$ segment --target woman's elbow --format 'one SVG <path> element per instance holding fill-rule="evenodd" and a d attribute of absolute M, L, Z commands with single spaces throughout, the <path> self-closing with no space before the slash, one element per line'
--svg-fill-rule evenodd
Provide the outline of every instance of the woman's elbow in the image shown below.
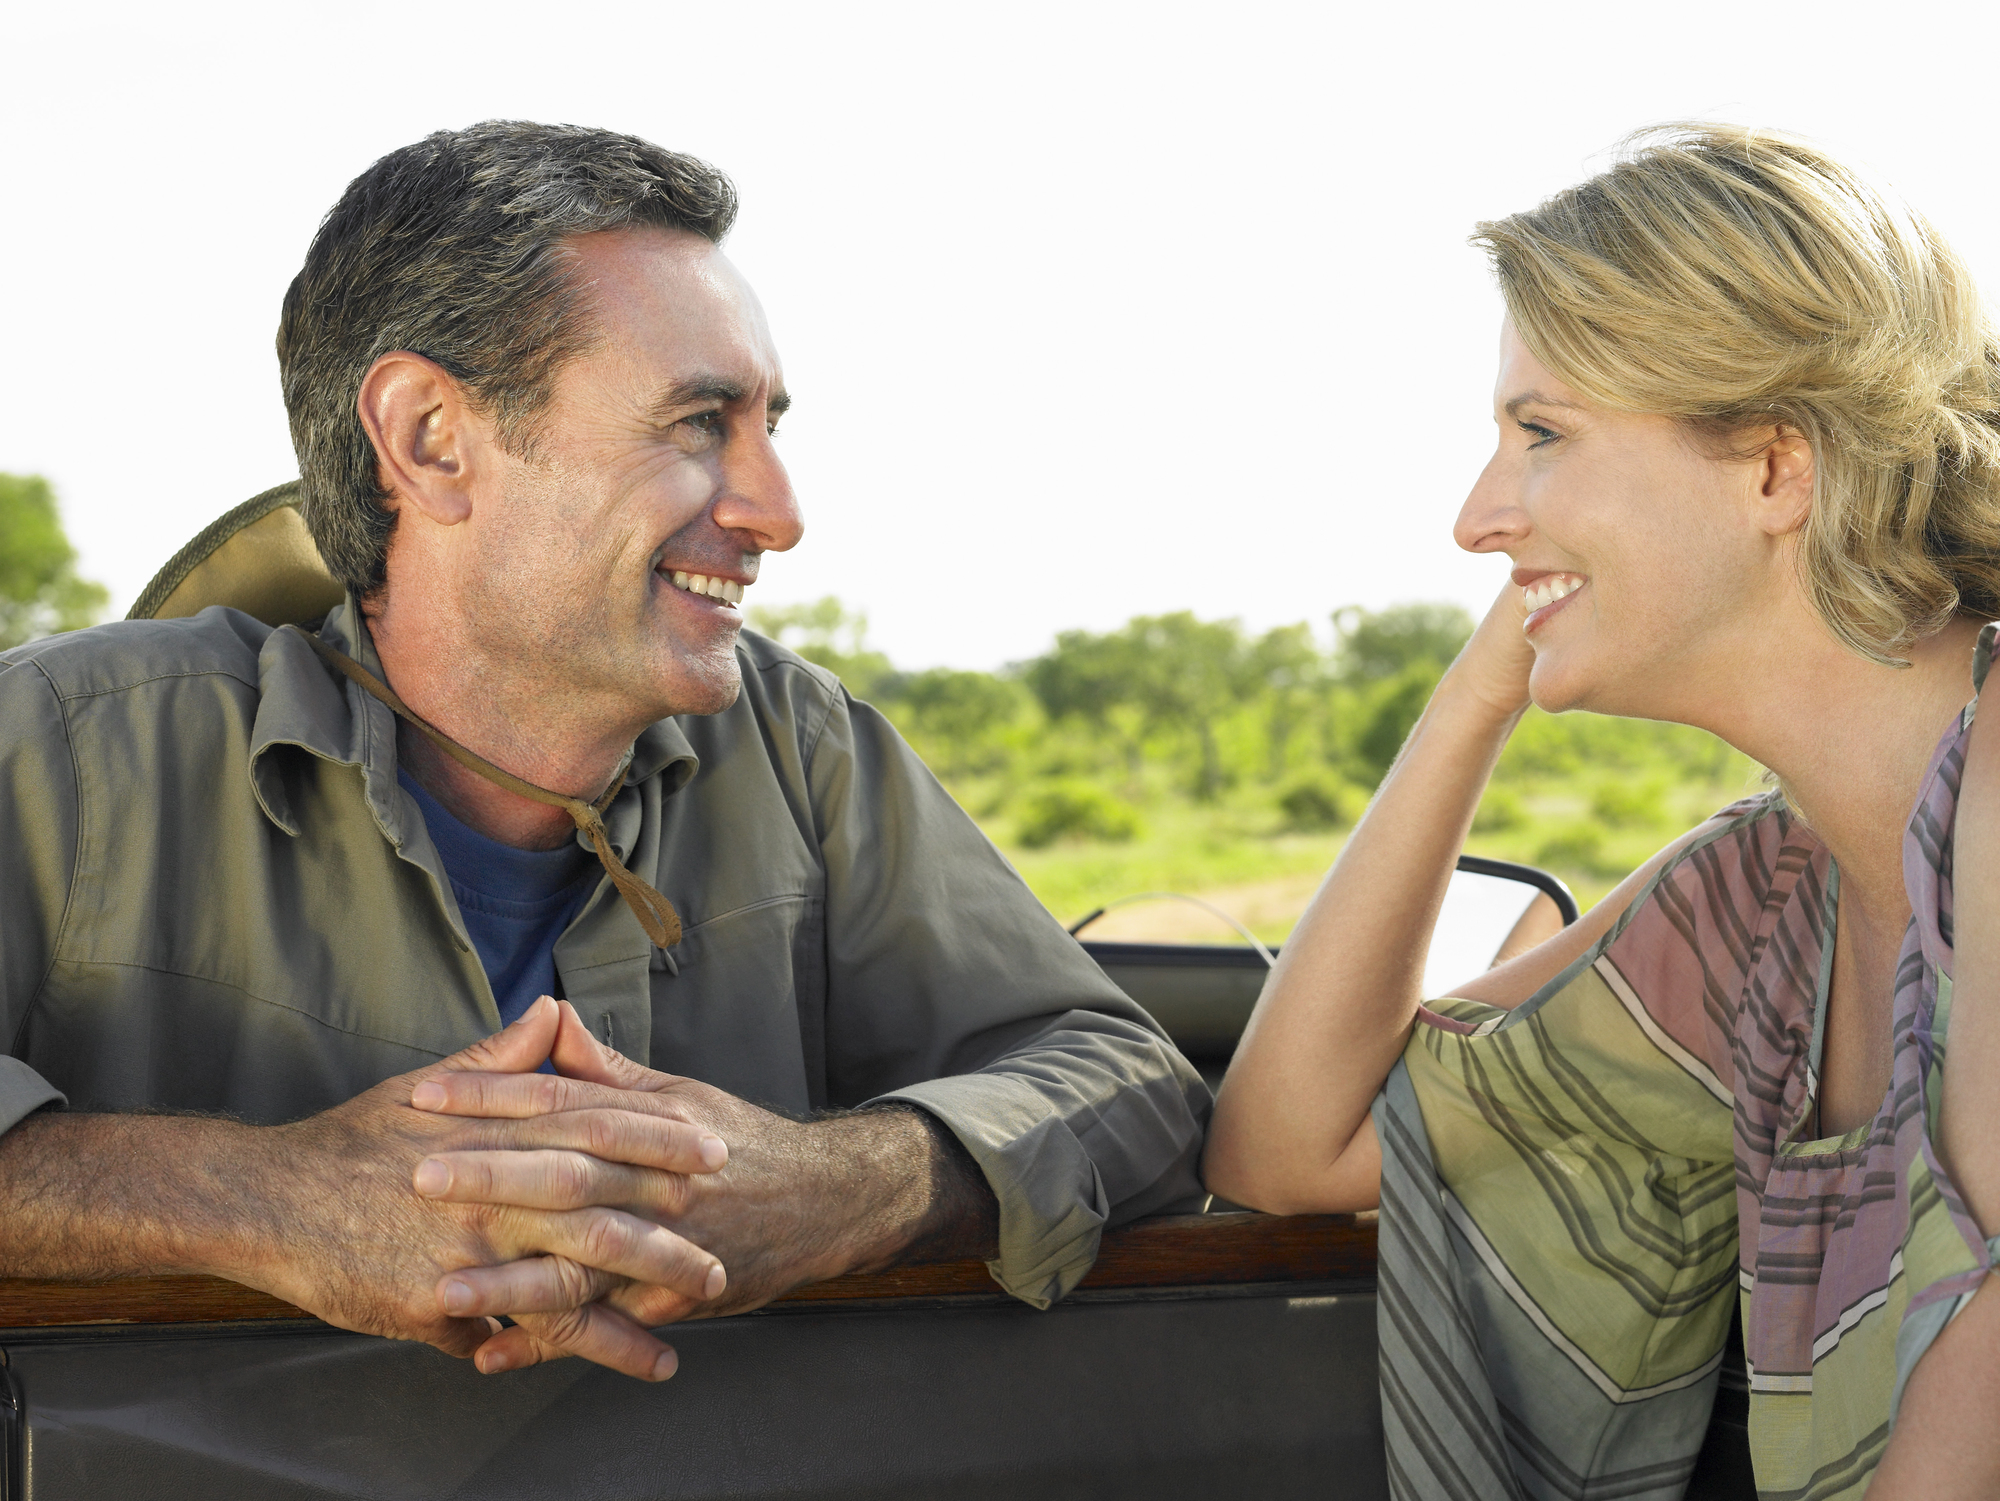
<path fill-rule="evenodd" d="M 1358 1212 L 1377 1208 L 1379 1203 L 1379 1160 L 1370 1131 L 1368 1143 L 1355 1142 L 1332 1163 L 1313 1169 L 1302 1164 L 1252 1163 L 1227 1148 L 1217 1151 L 1213 1137 L 1202 1164 L 1203 1185 L 1210 1194 L 1242 1207 L 1276 1215 Z"/>

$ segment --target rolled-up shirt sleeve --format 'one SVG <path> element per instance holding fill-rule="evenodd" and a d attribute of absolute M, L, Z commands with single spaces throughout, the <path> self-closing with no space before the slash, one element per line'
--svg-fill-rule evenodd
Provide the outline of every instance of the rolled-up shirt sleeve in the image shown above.
<path fill-rule="evenodd" d="M 1155 1211 L 1199 1206 L 1198 1156 L 1212 1098 L 1199 1076 L 1146 1013 L 1108 981 L 877 711 L 840 694 L 807 754 L 813 815 L 826 868 L 827 1052 L 830 1095 L 839 1104 L 900 1102 L 926 1110 L 954 1134 L 986 1176 L 999 1205 L 999 1255 L 989 1266 L 998 1284 L 1022 1300 L 1043 1307 L 1070 1291 L 1094 1261 L 1103 1228 Z"/>
<path fill-rule="evenodd" d="M 0 1044 L 0 1134 L 40 1109 L 65 1105 L 63 1093 L 16 1055 L 23 1049 L 31 1009 L 53 962 L 60 925 L 76 872 L 78 798 L 75 768 L 60 703 L 46 675 L 32 662 L 31 648 L 0 656 Z"/>

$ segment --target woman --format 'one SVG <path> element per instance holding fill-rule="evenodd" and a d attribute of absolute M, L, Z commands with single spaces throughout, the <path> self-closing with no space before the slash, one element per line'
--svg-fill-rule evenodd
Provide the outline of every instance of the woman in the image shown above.
<path fill-rule="evenodd" d="M 1450 671 L 1273 971 L 1220 1093 L 1204 1171 L 1218 1195 L 1278 1212 L 1380 1209 L 1383 1412 L 1399 1496 L 1679 1496 L 1704 1429 L 1734 1297 L 1743 1305 L 1758 1486 L 1767 1497 L 2000 1494 L 2000 1295 L 1985 1286 L 2000 1201 L 2000 925 L 1951 917 L 2000 912 L 2000 730 L 1975 731 L 1970 704 L 2000 615 L 2000 352 L 1965 268 L 1923 220 L 1805 142 L 1730 126 L 1648 132 L 1616 167 L 1531 211 L 1480 227 L 1508 308 L 1495 401 L 1500 443 L 1456 523 L 1461 547 L 1511 556 L 1513 578 Z M 1417 991 L 1428 934 L 1489 772 L 1528 703 L 1699 724 L 1772 769 L 1779 790 L 1735 804 L 1663 851 L 1570 929 L 1426 1006 Z"/>

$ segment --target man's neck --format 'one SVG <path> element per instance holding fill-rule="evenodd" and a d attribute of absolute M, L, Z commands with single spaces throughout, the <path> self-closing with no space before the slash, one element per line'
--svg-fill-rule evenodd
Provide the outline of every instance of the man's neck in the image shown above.
<path fill-rule="evenodd" d="M 528 682 L 494 659 L 470 633 L 387 606 L 366 612 L 366 623 L 386 680 L 412 711 L 448 738 L 509 773 L 541 788 L 594 802 L 610 784 L 639 730 L 559 685 Z M 554 849 L 574 836 L 575 826 L 567 812 L 518 796 L 452 760 L 413 727 L 398 720 L 397 763 L 457 819 L 491 839 L 522 849 Z"/>

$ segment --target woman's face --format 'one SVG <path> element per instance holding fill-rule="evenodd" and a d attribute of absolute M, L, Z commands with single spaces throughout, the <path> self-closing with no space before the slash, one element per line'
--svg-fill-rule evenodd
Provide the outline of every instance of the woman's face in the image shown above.
<path fill-rule="evenodd" d="M 1701 719 L 1701 701 L 1712 692 L 1740 691 L 1745 646 L 1772 623 L 1790 584 L 1789 541 L 1770 531 L 1769 459 L 1720 460 L 1701 454 L 1672 419 L 1595 408 L 1548 371 L 1524 346 L 1509 323 L 1504 327 L 1495 402 L 1498 447 L 1461 509 L 1454 537 L 1468 551 L 1508 553 L 1528 611 L 1524 629 L 1536 655 L 1529 688 L 1537 705 L 1552 711 L 1576 708 L 1644 717 Z"/>

